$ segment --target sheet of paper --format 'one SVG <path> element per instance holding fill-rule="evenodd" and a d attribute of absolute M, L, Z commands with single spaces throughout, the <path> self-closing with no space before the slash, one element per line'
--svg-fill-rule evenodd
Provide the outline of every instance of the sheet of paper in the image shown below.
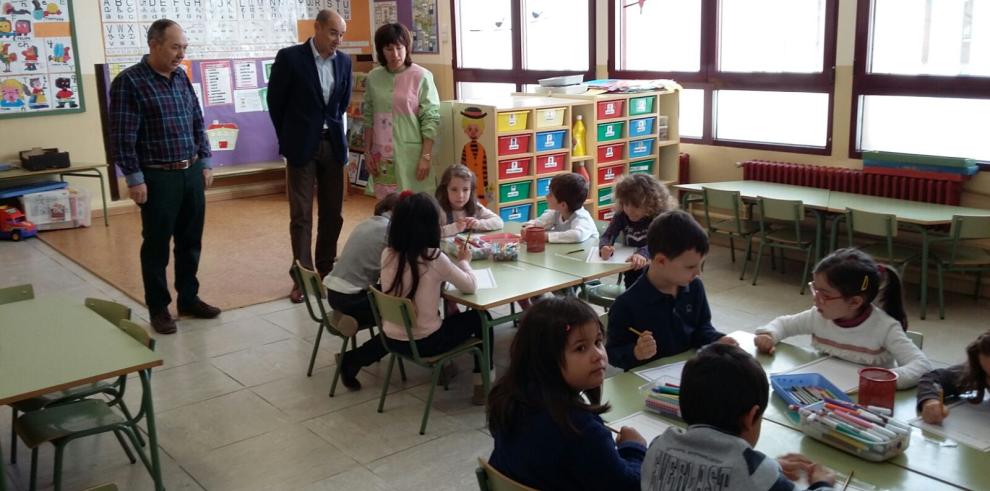
<path fill-rule="evenodd" d="M 918 418 L 911 421 L 911 425 L 963 444 L 984 452 L 990 451 L 990 398 L 979 404 L 972 404 L 967 401 L 961 401 L 948 406 L 949 416 L 939 425 L 929 424 Z"/>
<path fill-rule="evenodd" d="M 822 375 L 838 388 L 844 392 L 851 393 L 858 391 L 859 379 L 858 371 L 865 366 L 833 357 L 825 357 L 775 374 L 786 374 L 817 373 Z"/>
<path fill-rule="evenodd" d="M 262 103 L 262 99 L 260 95 L 259 89 L 247 89 L 243 90 L 234 90 L 235 112 L 239 113 L 246 112 L 254 112 L 263 111 L 264 107 Z"/>
<path fill-rule="evenodd" d="M 680 385 L 681 373 L 686 361 L 674 363 L 658 367 L 644 369 L 634 372 L 640 377 L 648 381 L 658 381 L 662 383 L 669 383 L 675 385 Z"/>
<path fill-rule="evenodd" d="M 612 256 L 607 260 L 600 258 L 599 248 L 592 248 L 591 247 L 585 262 L 592 263 L 624 263 L 637 249 L 631 246 L 616 246 Z"/>
<path fill-rule="evenodd" d="M 647 446 L 657 437 L 664 433 L 671 425 L 658 418 L 646 413 L 640 411 L 621 419 L 609 422 L 608 425 L 617 430 L 624 426 L 632 427 L 637 430 L 643 437 L 647 443 Z"/>
<path fill-rule="evenodd" d="M 845 489 L 848 491 L 875 491 L 878 489 L 875 485 L 859 480 L 854 473 L 853 477 Z M 842 487 L 849 475 L 837 472 L 835 474 L 835 490 L 842 490 Z M 807 474 L 802 473 L 802 477 L 798 481 L 794 481 L 796 489 L 806 489 L 811 485 L 809 484 Z"/>
<path fill-rule="evenodd" d="M 498 288 L 493 274 L 490 268 L 476 270 L 472 269 L 471 272 L 475 277 L 477 290 Z M 456 287 L 450 283 L 446 283 L 446 290 L 456 290 Z"/>

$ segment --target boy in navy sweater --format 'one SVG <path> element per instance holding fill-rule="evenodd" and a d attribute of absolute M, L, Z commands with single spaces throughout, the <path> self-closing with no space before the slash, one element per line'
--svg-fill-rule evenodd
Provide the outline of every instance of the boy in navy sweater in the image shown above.
<path fill-rule="evenodd" d="M 627 370 L 656 359 L 673 355 L 714 342 L 737 345 L 736 341 L 715 330 L 711 323 L 711 313 L 699 274 L 702 261 L 710 248 L 705 230 L 687 213 L 677 209 L 660 214 L 651 224 L 647 234 L 647 245 L 650 258 L 649 269 L 631 287 L 618 297 L 609 312 L 608 333 L 606 346 L 610 364 Z"/>

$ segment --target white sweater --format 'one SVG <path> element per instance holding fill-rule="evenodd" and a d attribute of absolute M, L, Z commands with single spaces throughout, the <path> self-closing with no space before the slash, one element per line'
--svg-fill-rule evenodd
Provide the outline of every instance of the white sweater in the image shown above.
<path fill-rule="evenodd" d="M 554 210 L 547 210 L 537 219 L 526 222 L 527 226 L 536 225 L 544 227 L 548 233 L 548 241 L 552 243 L 579 243 L 594 237 L 598 237 L 598 230 L 594 220 L 586 209 L 580 208 L 573 213 L 566 221 L 562 219 L 560 213 Z"/>
<path fill-rule="evenodd" d="M 476 212 L 474 216 L 478 221 L 473 230 L 476 232 L 487 232 L 501 229 L 504 226 L 503 219 L 480 203 L 476 203 Z M 455 235 L 459 232 L 456 220 L 468 216 L 462 208 L 461 210 L 453 210 L 448 213 L 448 217 L 454 220 L 442 227 L 442 236 L 447 237 Z"/>
<path fill-rule="evenodd" d="M 881 309 L 874 306 L 870 315 L 863 323 L 854 327 L 841 327 L 822 317 L 815 307 L 800 313 L 778 317 L 769 324 L 755 330 L 756 334 L 770 334 L 776 343 L 787 337 L 811 333 L 813 347 L 830 355 L 863 365 L 890 368 L 898 375 L 897 390 L 915 387 L 921 376 L 933 369 L 927 358 L 906 335 L 900 323 Z"/>

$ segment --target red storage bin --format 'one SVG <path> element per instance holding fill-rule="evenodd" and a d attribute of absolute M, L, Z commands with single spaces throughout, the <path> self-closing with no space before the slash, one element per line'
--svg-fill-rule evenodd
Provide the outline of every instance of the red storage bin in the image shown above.
<path fill-rule="evenodd" d="M 598 220 L 603 221 L 609 221 L 613 218 L 614 214 L 614 209 L 611 207 L 607 208 L 600 208 L 598 211 Z"/>
<path fill-rule="evenodd" d="M 498 175 L 500 180 L 510 179 L 531 176 L 531 158 L 520 158 L 518 159 L 503 160 L 498 162 Z"/>
<path fill-rule="evenodd" d="M 611 100 L 601 101 L 597 103 L 597 117 L 599 120 L 619 118 L 624 116 L 624 104 L 625 100 L 621 99 L 616 100 Z"/>
<path fill-rule="evenodd" d="M 538 175 L 562 171 L 565 169 L 566 161 L 566 153 L 554 153 L 556 154 L 541 155 L 536 158 L 536 174 Z"/>
<path fill-rule="evenodd" d="M 598 154 L 598 163 L 621 160 L 623 158 L 624 144 L 618 143 L 619 144 L 604 145 L 600 145 L 597 150 Z"/>
<path fill-rule="evenodd" d="M 610 184 L 616 181 L 624 172 L 624 164 L 600 167 L 598 170 L 598 185 Z"/>
<path fill-rule="evenodd" d="M 530 142 L 531 134 L 522 134 L 518 135 L 500 136 L 498 139 L 498 151 L 499 155 L 506 155 L 524 153 L 530 152 Z"/>

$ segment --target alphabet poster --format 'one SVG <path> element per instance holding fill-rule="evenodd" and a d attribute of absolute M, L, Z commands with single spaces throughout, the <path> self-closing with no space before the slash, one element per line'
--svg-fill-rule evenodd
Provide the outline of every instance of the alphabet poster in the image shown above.
<path fill-rule="evenodd" d="M 79 112 L 84 110 L 80 84 L 80 72 L 77 63 L 77 51 L 73 28 L 71 0 L 3 0 L 0 4 L 0 118 Z"/>

